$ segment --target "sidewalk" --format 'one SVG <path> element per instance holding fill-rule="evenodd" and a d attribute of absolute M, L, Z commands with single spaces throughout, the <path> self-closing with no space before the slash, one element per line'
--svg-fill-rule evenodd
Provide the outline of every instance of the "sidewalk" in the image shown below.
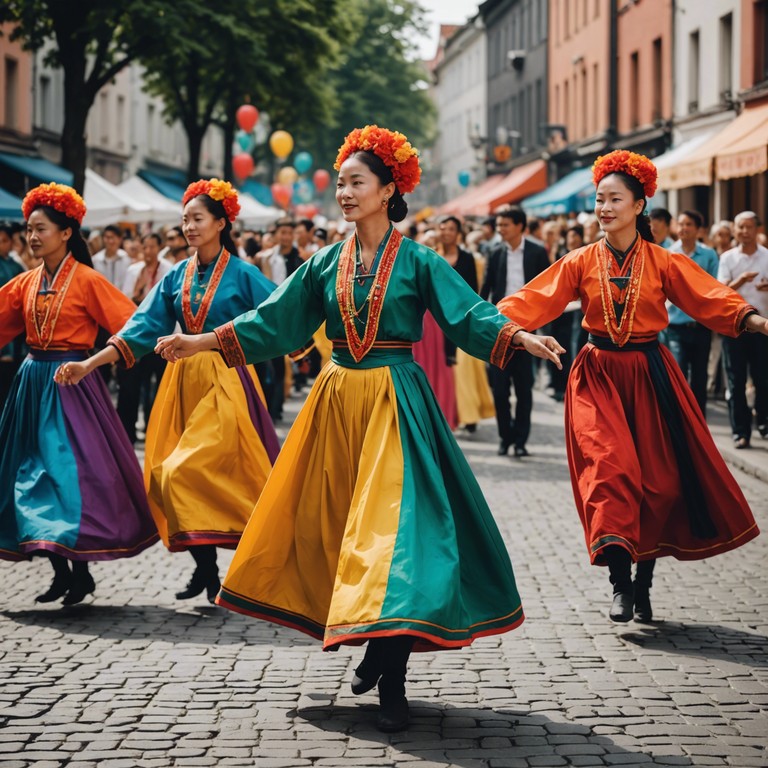
<path fill-rule="evenodd" d="M 710 401 L 707 405 L 707 421 L 716 444 L 728 464 L 741 470 L 746 473 L 768 483 L 768 439 L 761 438 L 757 431 L 753 432 L 750 449 L 736 450 L 733 446 L 727 404 L 722 401 Z"/>

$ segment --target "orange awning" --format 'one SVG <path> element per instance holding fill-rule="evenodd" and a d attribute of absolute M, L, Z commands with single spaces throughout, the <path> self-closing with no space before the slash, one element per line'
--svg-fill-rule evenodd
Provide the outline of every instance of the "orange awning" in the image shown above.
<path fill-rule="evenodd" d="M 750 118 L 754 127 L 750 132 L 734 143 L 724 147 L 716 156 L 716 175 L 718 179 L 723 180 L 754 175 L 768 170 L 768 102 L 758 106 L 746 108 L 742 116 L 751 113 Z"/>
<path fill-rule="evenodd" d="M 477 210 L 470 211 L 478 216 L 493 212 L 498 208 L 504 205 L 514 203 L 545 189 L 547 185 L 547 164 L 542 160 L 536 160 L 512 170 L 504 179 L 501 184 L 493 189 L 481 200 L 476 201 Z M 485 210 L 480 210 L 481 206 L 487 206 Z"/>
<path fill-rule="evenodd" d="M 438 216 L 453 215 L 464 215 L 469 205 L 480 196 L 484 195 L 497 186 L 506 178 L 503 174 L 498 174 L 489 177 L 478 186 L 469 188 L 456 197 L 440 206 L 436 212 Z"/>
<path fill-rule="evenodd" d="M 713 181 L 713 161 L 718 155 L 729 153 L 733 146 L 739 144 L 752 133 L 761 128 L 768 118 L 762 108 L 747 108 L 732 122 L 689 156 L 686 160 L 673 169 L 668 169 L 663 182 L 663 189 L 679 189 L 695 185 L 710 186 Z"/>

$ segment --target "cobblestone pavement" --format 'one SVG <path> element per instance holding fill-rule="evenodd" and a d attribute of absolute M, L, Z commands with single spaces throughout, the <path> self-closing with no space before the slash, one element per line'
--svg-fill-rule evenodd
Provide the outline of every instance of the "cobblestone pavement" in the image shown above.
<path fill-rule="evenodd" d="M 136 558 L 92 567 L 99 586 L 92 602 L 71 608 L 36 606 L 32 599 L 50 580 L 46 563 L 0 564 L 5 599 L 0 615 L 0 767 L 260 766 L 270 768 L 307 766 L 512 768 L 534 766 L 768 766 L 768 613 L 767 534 L 733 553 L 696 563 L 659 562 L 654 593 L 655 625 L 613 625 L 606 617 L 609 599 L 606 570 L 590 567 L 573 503 L 562 443 L 562 407 L 537 393 L 530 459 L 498 458 L 493 423 L 485 422 L 471 439 L 460 439 L 484 489 L 510 549 L 528 621 L 517 631 L 477 642 L 471 649 L 414 656 L 409 677 L 412 724 L 407 732 L 384 736 L 375 729 L 375 693 L 353 698 L 348 684 L 360 650 L 325 654 L 304 635 L 196 602 L 175 602 L 172 592 L 189 577 L 192 562 L 188 555 L 171 555 L 158 546 Z M 763 528 L 768 528 L 768 486 L 758 475 L 735 472 Z"/>

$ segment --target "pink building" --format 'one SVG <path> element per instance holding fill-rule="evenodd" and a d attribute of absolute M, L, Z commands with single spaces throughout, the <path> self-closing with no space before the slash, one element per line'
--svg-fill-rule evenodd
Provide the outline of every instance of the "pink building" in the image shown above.
<path fill-rule="evenodd" d="M 9 40 L 13 27 L 9 24 L 1 25 L 0 46 L 0 152 L 11 150 L 27 150 L 33 148 L 32 139 L 33 106 L 32 101 L 32 81 L 33 59 L 32 54 L 23 50 L 20 42 Z"/>

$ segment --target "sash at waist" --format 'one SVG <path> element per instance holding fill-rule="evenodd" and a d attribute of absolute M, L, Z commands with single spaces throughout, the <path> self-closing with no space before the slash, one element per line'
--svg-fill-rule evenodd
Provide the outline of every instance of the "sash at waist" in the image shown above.
<path fill-rule="evenodd" d="M 30 350 L 29 357 L 34 360 L 39 361 L 77 361 L 86 360 L 89 356 L 87 350 L 46 350 L 34 348 Z"/>
<path fill-rule="evenodd" d="M 602 350 L 619 352 L 640 351 L 649 351 L 658 348 L 659 344 L 658 337 L 649 340 L 637 342 L 628 342 L 624 345 L 620 347 L 613 343 L 610 338 L 594 335 L 590 333 L 587 341 L 598 349 Z"/>
<path fill-rule="evenodd" d="M 333 349 L 331 359 L 334 363 L 343 367 L 366 369 L 413 362 L 412 342 L 400 340 L 382 341 L 375 341 L 370 350 L 360 362 L 356 362 L 350 352 L 345 340 L 332 339 Z"/>

